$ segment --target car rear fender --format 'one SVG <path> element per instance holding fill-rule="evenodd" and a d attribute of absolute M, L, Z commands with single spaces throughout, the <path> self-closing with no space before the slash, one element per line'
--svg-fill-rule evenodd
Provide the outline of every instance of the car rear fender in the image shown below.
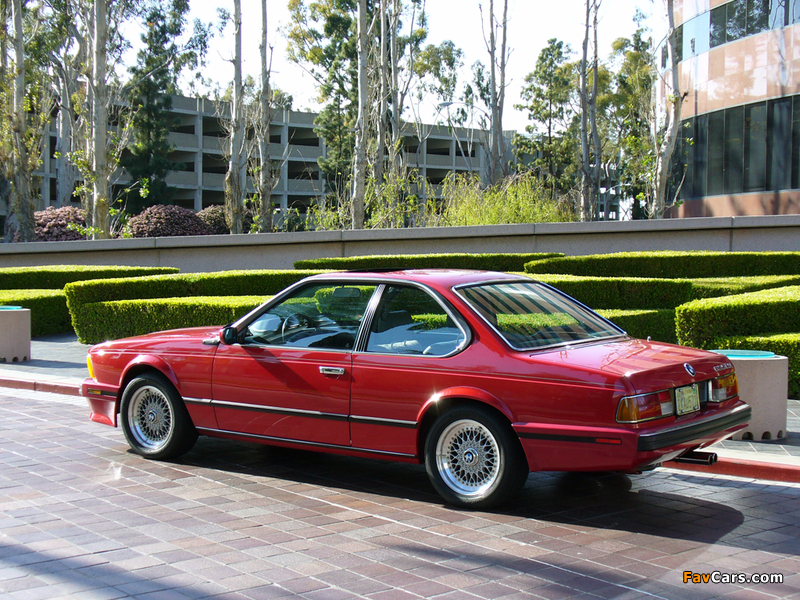
<path fill-rule="evenodd" d="M 123 393 L 125 388 L 129 382 L 143 372 L 155 370 L 165 375 L 180 393 L 180 385 L 177 377 L 174 371 L 167 362 L 158 356 L 148 355 L 139 355 L 129 363 L 123 375 L 121 383 L 120 392 Z"/>
<path fill-rule="evenodd" d="M 453 403 L 453 401 L 474 401 L 491 406 L 503 414 L 511 423 L 513 420 L 512 411 L 499 399 L 495 396 L 479 388 L 463 386 L 459 386 L 443 390 L 433 395 L 423 406 L 418 417 L 418 422 L 420 422 L 426 413 L 434 406 L 440 406 Z"/>
<path fill-rule="evenodd" d="M 433 395 L 421 408 L 417 416 L 418 430 L 418 438 L 417 443 L 420 456 L 424 456 L 424 446 L 428 431 L 437 417 L 445 411 L 453 407 L 466 404 L 489 406 L 508 419 L 510 425 L 513 421 L 512 413 L 508 407 L 498 398 L 482 389 L 463 386 L 459 386 L 443 390 Z"/>

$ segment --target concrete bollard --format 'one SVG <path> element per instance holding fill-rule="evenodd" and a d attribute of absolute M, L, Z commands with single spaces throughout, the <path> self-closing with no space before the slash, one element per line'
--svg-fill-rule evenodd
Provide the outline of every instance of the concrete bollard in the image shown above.
<path fill-rule="evenodd" d="M 21 362 L 29 360 L 31 345 L 31 314 L 29 309 L 25 309 L 18 306 L 0 306 L 0 364 Z"/>
<path fill-rule="evenodd" d="M 769 352 L 745 350 L 713 350 L 727 356 L 735 367 L 738 381 L 740 398 L 752 407 L 752 417 L 748 427 L 733 436 L 734 440 L 752 440 L 756 441 L 786 438 L 788 385 L 788 358 Z"/>

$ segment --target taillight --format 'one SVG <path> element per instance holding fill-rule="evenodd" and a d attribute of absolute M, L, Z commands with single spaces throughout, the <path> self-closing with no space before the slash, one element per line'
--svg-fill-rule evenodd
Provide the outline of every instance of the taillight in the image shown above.
<path fill-rule="evenodd" d="M 670 390 L 664 390 L 659 392 L 625 397 L 621 399 L 617 413 L 617 421 L 621 423 L 637 423 L 674 415 L 674 406 Z"/>
<path fill-rule="evenodd" d="M 709 399 L 712 402 L 723 402 L 739 395 L 737 377 L 735 373 L 734 373 L 711 380 L 711 393 Z"/>

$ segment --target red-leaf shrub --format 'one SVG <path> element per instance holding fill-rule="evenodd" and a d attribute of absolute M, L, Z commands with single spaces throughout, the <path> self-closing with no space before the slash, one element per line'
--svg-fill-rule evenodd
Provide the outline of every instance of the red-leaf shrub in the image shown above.
<path fill-rule="evenodd" d="M 68 224 L 73 223 L 82 227 L 86 227 L 85 210 L 71 206 L 67 206 L 59 208 L 48 207 L 44 210 L 34 212 L 36 241 L 62 241 L 83 240 L 87 237 L 79 231 L 68 229 Z M 15 235 L 15 241 L 20 242 L 20 234 L 18 230 Z"/>
<path fill-rule="evenodd" d="M 229 234 L 230 230 L 227 224 L 225 213 L 225 209 L 223 205 L 211 205 L 197 213 L 199 217 L 211 227 L 213 234 Z M 253 217 L 249 210 L 245 210 L 242 217 L 243 225 L 243 233 L 249 233 L 253 223 Z"/>
<path fill-rule="evenodd" d="M 216 235 L 229 234 L 230 232 L 225 217 L 224 205 L 212 205 L 203 209 L 196 214 L 211 228 L 211 233 Z"/>
<path fill-rule="evenodd" d="M 173 205 L 154 205 L 146 209 L 139 214 L 129 219 L 126 228 L 134 238 L 205 235 L 209 235 L 213 233 L 210 227 L 193 211 Z"/>

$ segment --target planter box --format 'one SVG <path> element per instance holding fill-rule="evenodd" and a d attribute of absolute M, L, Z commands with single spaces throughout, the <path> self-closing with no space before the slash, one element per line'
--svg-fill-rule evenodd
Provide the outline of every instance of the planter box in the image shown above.
<path fill-rule="evenodd" d="M 786 438 L 788 385 L 788 358 L 768 352 L 740 350 L 714 350 L 727 356 L 734 365 L 738 379 L 740 398 L 752 407 L 752 418 L 747 428 L 734 435 L 732 439 L 737 440 L 741 439 L 758 441 Z"/>
<path fill-rule="evenodd" d="M 18 307 L 1 306 L 0 311 L 0 364 L 26 361 L 30 359 L 31 339 L 31 310 Z"/>

